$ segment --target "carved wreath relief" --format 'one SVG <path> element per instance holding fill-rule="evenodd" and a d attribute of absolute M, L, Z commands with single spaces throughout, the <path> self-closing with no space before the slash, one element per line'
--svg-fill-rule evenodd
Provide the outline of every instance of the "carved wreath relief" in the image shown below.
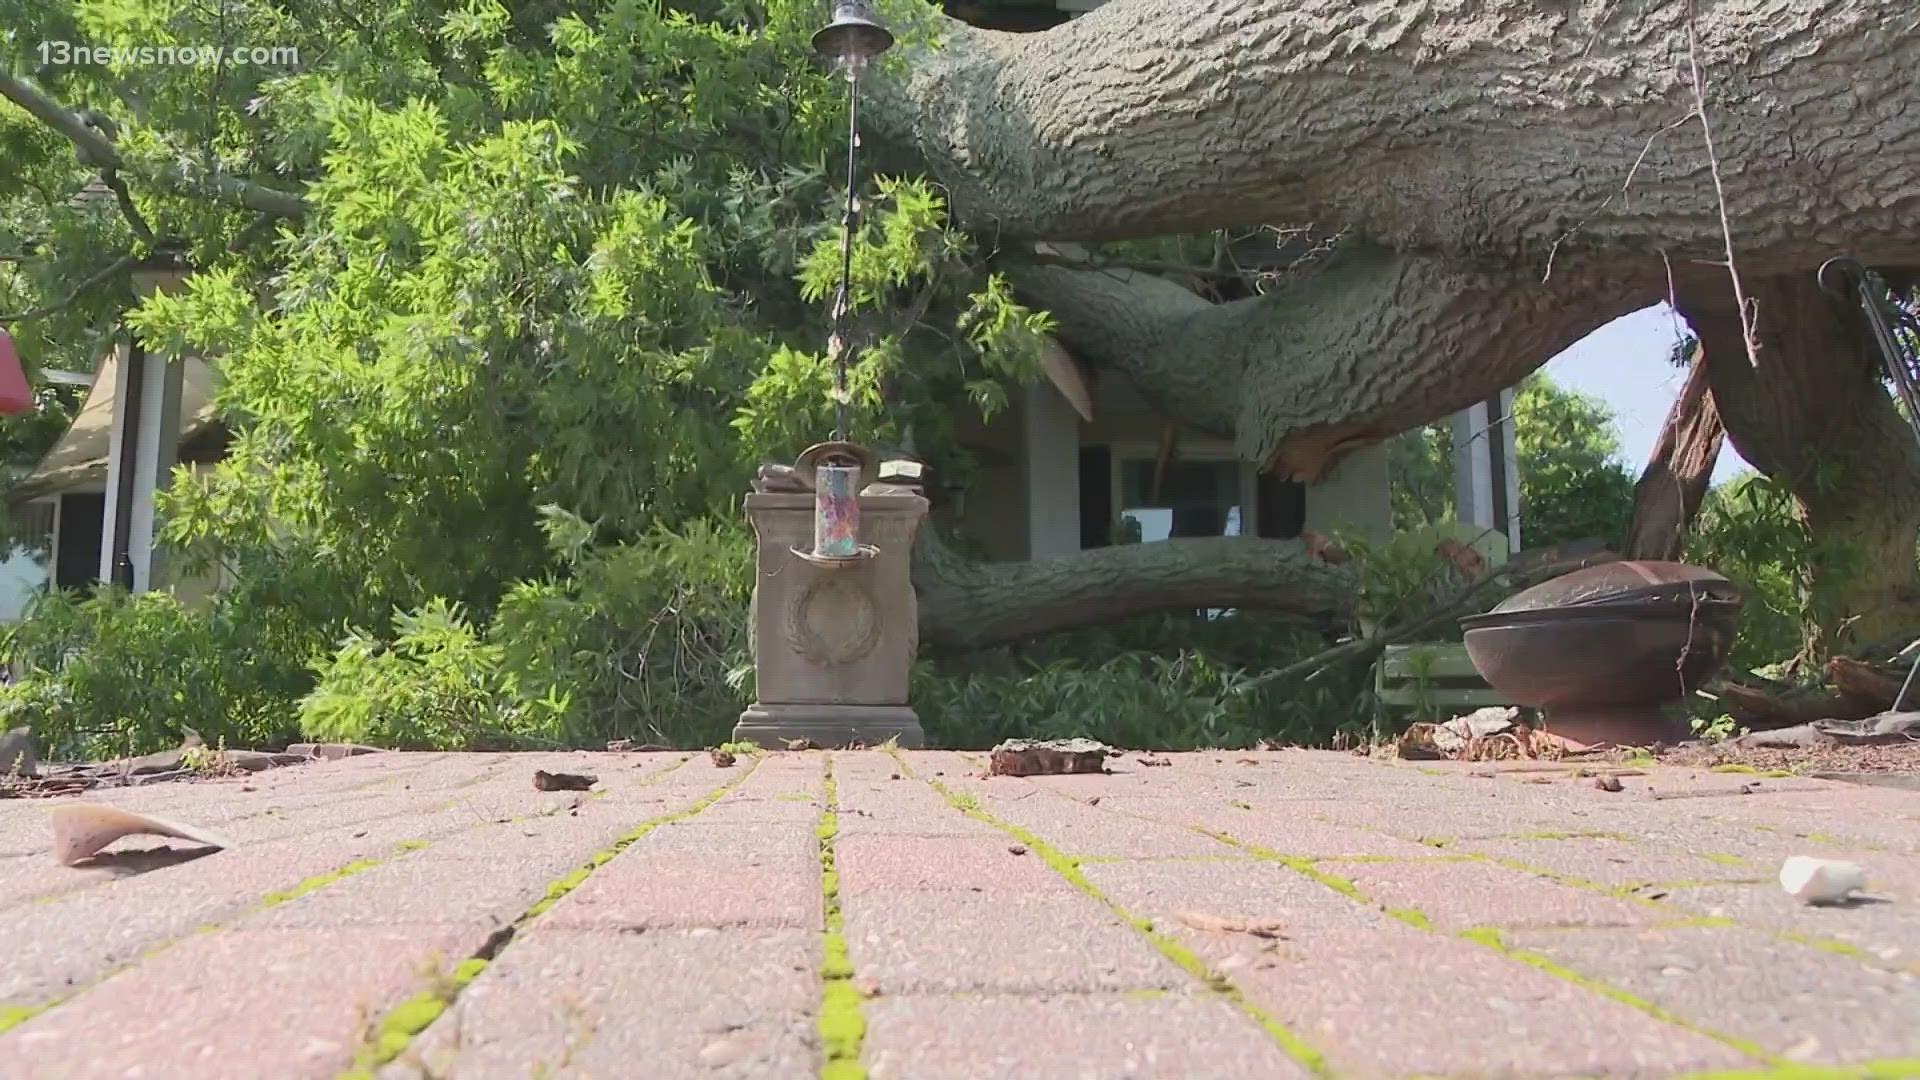
<path fill-rule="evenodd" d="M 850 664 L 866 656 L 877 644 L 880 634 L 880 619 L 867 584 L 851 575 L 830 572 L 818 574 L 788 608 L 787 641 L 795 651 L 819 663 L 834 665 Z"/>

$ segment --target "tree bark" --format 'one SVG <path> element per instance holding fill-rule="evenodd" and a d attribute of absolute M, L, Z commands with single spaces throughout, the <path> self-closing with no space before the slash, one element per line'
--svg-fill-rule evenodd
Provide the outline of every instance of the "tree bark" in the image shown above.
<path fill-rule="evenodd" d="M 1704 287 L 1680 291 L 1677 305 L 1700 337 L 1713 395 L 1733 446 L 1760 472 L 1783 483 L 1793 495 L 1814 544 L 1808 600 L 1813 618 L 1806 659 L 1819 660 L 1851 643 L 1887 640 L 1920 623 L 1920 565 L 1916 565 L 1916 538 L 1920 536 L 1920 446 L 1897 411 L 1881 377 L 1882 364 L 1859 317 L 1820 290 L 1812 272 L 1747 279 L 1759 349 L 1757 367 L 1749 361 L 1731 289 Z"/>
<path fill-rule="evenodd" d="M 1629 559 L 1674 560 L 1681 558 L 1687 536 L 1710 485 L 1725 432 L 1710 386 L 1704 357 L 1696 350 L 1684 387 L 1670 409 L 1647 464 L 1635 488 L 1633 515 L 1626 546 Z"/>
<path fill-rule="evenodd" d="M 1531 271 L 1393 253 L 1363 243 L 1271 294 L 1217 305 L 1154 275 L 1124 270 L 1084 270 L 1055 266 L 1013 267 L 1008 272 L 1023 299 L 1054 314 L 1061 339 L 1079 356 L 1127 378 L 1169 418 L 1202 433 L 1234 440 L 1240 456 L 1288 479 L 1316 482 L 1345 454 L 1430 422 L 1511 386 L 1553 355 L 1621 314 L 1654 301 L 1660 293 L 1570 272 L 1545 285 Z"/>
<path fill-rule="evenodd" d="M 1343 620 L 1351 614 L 1357 583 L 1350 568 L 1331 566 L 1309 557 L 1299 542 L 1225 537 L 1176 540 L 1102 548 L 1066 558 L 1013 563 L 979 563 L 955 559 L 930 537 L 917 542 L 914 579 L 919 603 L 922 646 L 930 651 L 974 649 L 1009 643 L 1059 630 L 1104 623 L 1144 614 L 1187 608 L 1242 608 L 1285 611 L 1316 620 Z"/>
<path fill-rule="evenodd" d="M 1275 0 L 1115 0 L 1044 34 L 1001 34 L 942 19 L 938 48 L 910 50 L 894 79 L 877 81 L 870 115 L 876 135 L 911 144 L 944 185 L 965 225 L 995 238 L 1121 239 L 1288 222 L 1352 225 L 1360 235 L 1397 250 L 1507 256 L 1543 274 L 1550 251 L 1569 264 L 1591 254 L 1628 253 L 1637 262 L 1725 257 L 1698 124 L 1678 122 L 1692 111 L 1685 28 L 1693 9 L 1719 157 L 1742 166 L 1725 170 L 1740 255 L 1785 269 L 1816 267 L 1839 235 L 1869 264 L 1911 251 L 1920 228 L 1920 114 L 1907 107 L 1920 47 L 1909 5 L 1777 0 L 1762 19 L 1747 0 L 1540 5 L 1532 0 L 1462 0 L 1447 5 L 1292 3 Z"/>

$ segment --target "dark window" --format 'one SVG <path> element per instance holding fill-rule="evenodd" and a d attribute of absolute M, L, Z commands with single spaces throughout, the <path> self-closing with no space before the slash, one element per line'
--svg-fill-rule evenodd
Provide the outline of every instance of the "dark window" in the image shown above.
<path fill-rule="evenodd" d="M 1111 542 L 1111 533 L 1114 520 L 1111 486 L 1111 452 L 1107 445 L 1082 445 L 1079 456 L 1079 483 L 1081 548 L 1107 547 Z"/>
<path fill-rule="evenodd" d="M 1304 528 L 1306 504 L 1306 488 L 1304 484 L 1294 481 L 1283 480 L 1271 473 L 1261 472 L 1257 478 L 1257 536 L 1270 539 L 1292 539 L 1298 537 Z"/>
<path fill-rule="evenodd" d="M 1139 519 L 1143 540 L 1238 535 L 1243 532 L 1239 465 L 1233 461 L 1169 461 L 1155 491 L 1156 462 L 1149 459 L 1131 459 L 1121 463 L 1121 513 Z"/>
<path fill-rule="evenodd" d="M 105 500 L 103 493 L 67 493 L 62 496 L 58 531 L 59 547 L 55 569 L 56 573 L 54 584 L 58 588 L 91 591 L 98 579 Z"/>

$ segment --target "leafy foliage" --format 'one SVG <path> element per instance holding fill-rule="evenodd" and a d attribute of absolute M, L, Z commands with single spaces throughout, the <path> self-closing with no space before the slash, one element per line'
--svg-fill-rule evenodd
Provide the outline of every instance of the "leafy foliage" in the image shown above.
<path fill-rule="evenodd" d="M 8 628 L 0 645 L 15 664 L 16 682 L 0 688 L 0 725 L 29 725 L 57 756 L 145 753 L 178 745 L 188 727 L 199 731 L 210 744 L 253 746 L 283 742 L 292 734 L 289 704 L 311 681 L 306 665 L 320 643 L 285 613 L 246 609 L 242 598 L 221 597 L 205 610 L 190 610 L 165 592 L 130 596 L 120 589 L 104 588 L 89 599 L 58 591 L 38 598 L 22 621 Z"/>
<path fill-rule="evenodd" d="M 1631 520 L 1634 479 L 1620 461 L 1618 440 L 1611 430 L 1612 416 L 1605 405 L 1593 398 L 1558 387 L 1543 374 L 1535 373 L 1521 383 L 1514 394 L 1513 421 L 1519 470 L 1521 536 L 1527 547 L 1543 546 L 1596 536 L 1616 545 L 1622 542 Z M 1451 427 L 1436 423 L 1408 433 L 1394 441 L 1391 451 L 1394 519 L 1398 529 L 1451 519 L 1455 512 Z"/>
<path fill-rule="evenodd" d="M 392 748 L 466 750 L 512 748 L 527 741 L 557 743 L 558 724 L 568 705 L 564 696 L 523 697 L 517 679 L 502 665 L 502 647 L 486 641 L 457 607 L 440 599 L 419 609 L 394 615 L 391 643 L 358 630 L 350 634 L 321 672 L 318 684 L 298 705 L 302 732 L 314 740 L 370 743 Z"/>
<path fill-rule="evenodd" d="M 220 376 L 217 404 L 235 439 L 224 462 L 197 478 L 180 473 L 163 506 L 166 538 L 189 569 L 224 564 L 243 584 L 233 611 L 296 623 L 314 640 L 340 641 L 300 711 L 308 730 L 434 744 L 535 738 L 581 741 L 618 731 L 692 740 L 738 708 L 749 546 L 727 519 L 756 459 L 790 457 L 827 431 L 833 410 L 823 302 L 838 278 L 845 86 L 814 64 L 807 42 L 821 13 L 812 1 L 528 4 L 352 0 L 316 9 L 245 0 L 210 8 L 178 0 L 0 1 L 9 68 L 32 68 L 31 44 L 264 46 L 298 51 L 297 64 L 61 67 L 36 70 L 39 88 L 108 122 L 131 199 L 67 200 L 90 178 L 62 139 L 12 105 L 0 105 L 0 264 L 0 312 L 55 307 L 21 325 L 28 360 L 85 370 L 102 333 L 121 319 L 157 349 L 212 357 Z M 1035 377 L 1046 317 L 1020 306 L 924 180 L 863 177 L 850 306 L 852 435 L 879 444 L 913 443 L 945 476 L 964 477 L 969 464 L 950 434 L 962 400 L 984 415 L 1004 405 L 1007 386 Z M 187 291 L 134 305 L 121 264 L 160 246 L 180 248 L 198 269 Z M 210 177 L 237 178 L 304 198 L 304 217 L 275 222 L 211 194 Z M 885 5 L 902 38 L 930 32 L 918 0 Z M 562 516 L 580 536 L 566 552 L 548 542 Z"/>
<path fill-rule="evenodd" d="M 1016 654 L 974 659 L 962 667 L 924 660 L 914 674 L 913 699 L 932 744 L 955 747 L 983 747 L 1011 737 L 1093 737 L 1116 747 L 1171 750 L 1253 747 L 1260 742 L 1320 744 L 1339 739 L 1365 739 L 1373 729 L 1367 672 L 1356 665 L 1335 668 L 1306 683 L 1252 685 L 1256 673 L 1326 648 L 1321 635 L 1275 620 L 1238 612 L 1220 619 L 1174 615 L 1137 619 L 1111 627 L 1056 634 Z"/>

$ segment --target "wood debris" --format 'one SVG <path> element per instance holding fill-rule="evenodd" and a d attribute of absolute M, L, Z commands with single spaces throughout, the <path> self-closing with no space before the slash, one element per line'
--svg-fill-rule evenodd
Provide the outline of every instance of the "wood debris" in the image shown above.
<path fill-rule="evenodd" d="M 1006 741 L 993 748 L 990 754 L 988 776 L 1020 776 L 1098 773 L 1105 771 L 1105 759 L 1114 752 L 1103 744 L 1091 739 L 1051 740 L 1032 740 L 1018 739 Z"/>
<path fill-rule="evenodd" d="M 597 782 L 597 777 L 589 774 L 553 773 L 542 770 L 536 770 L 533 774 L 533 787 L 539 791 L 589 791 Z"/>

